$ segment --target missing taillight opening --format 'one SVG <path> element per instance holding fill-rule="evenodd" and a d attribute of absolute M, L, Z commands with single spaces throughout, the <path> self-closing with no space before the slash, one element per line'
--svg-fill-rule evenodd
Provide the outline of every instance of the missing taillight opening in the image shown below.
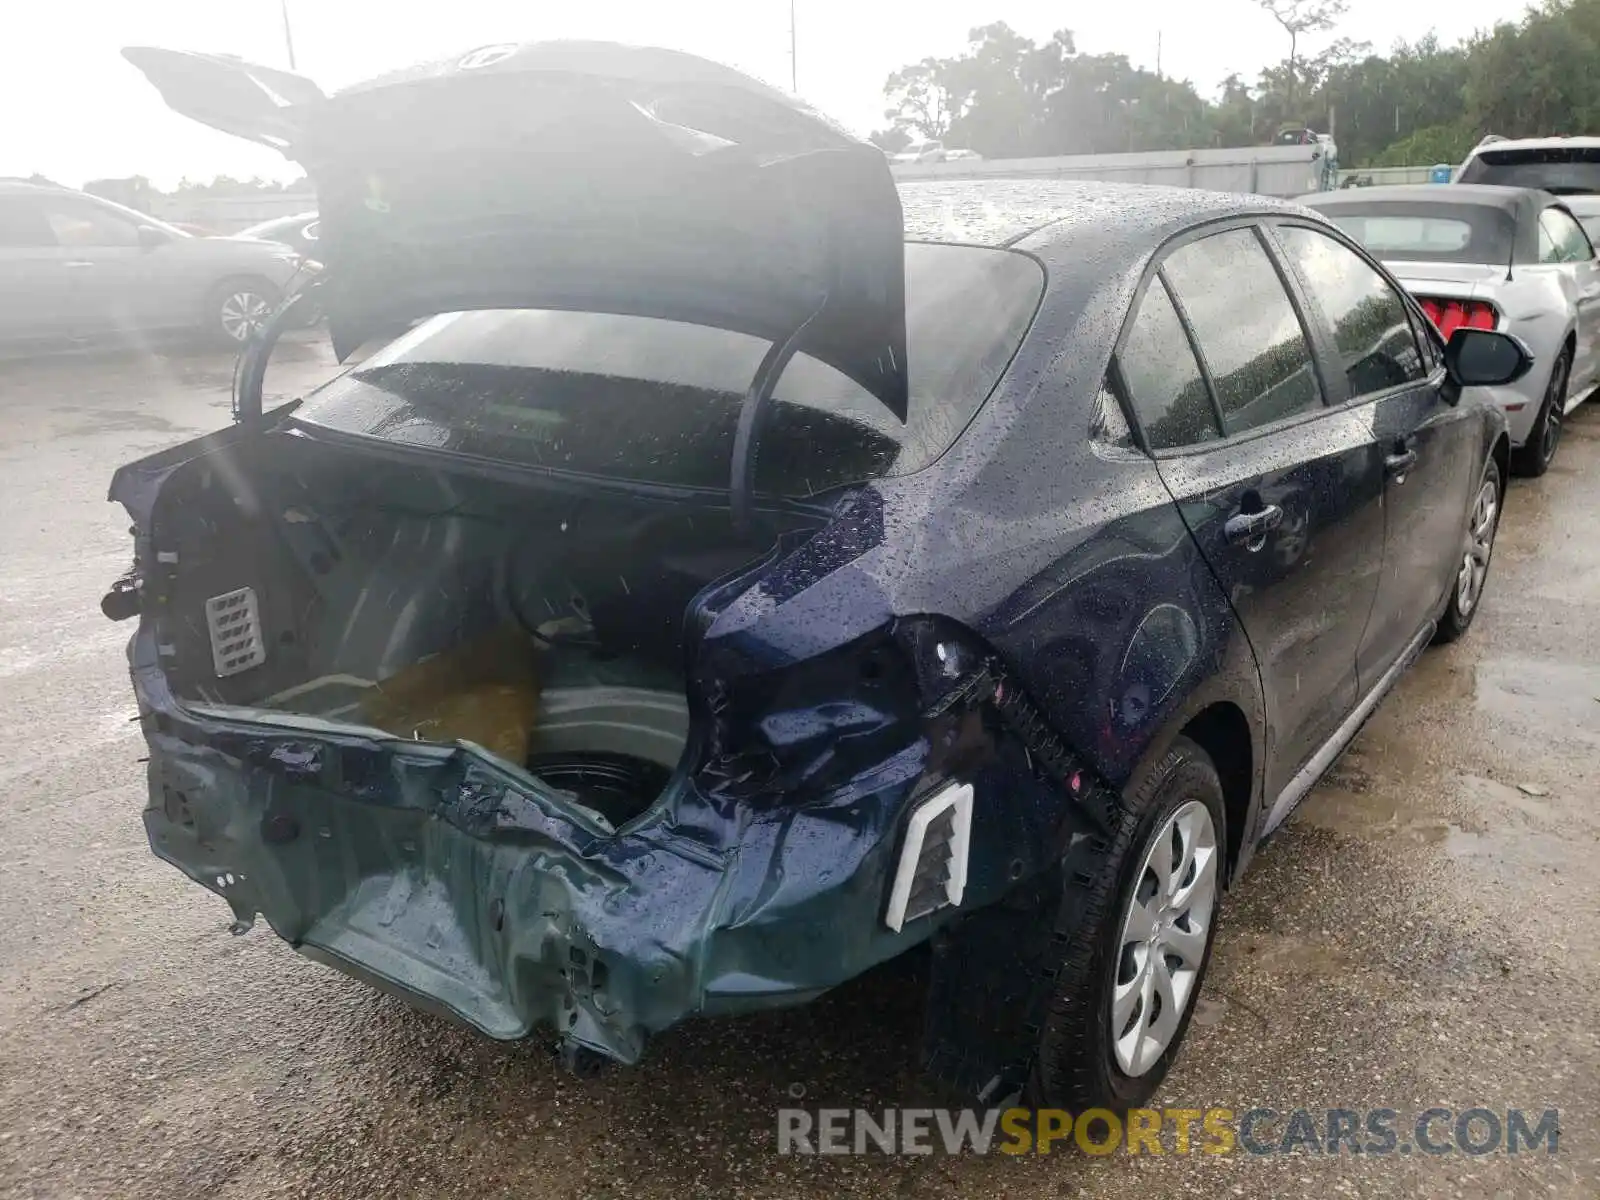
<path fill-rule="evenodd" d="M 1425 313 L 1447 340 L 1458 328 L 1493 330 L 1499 326 L 1499 312 L 1492 303 L 1479 300 L 1462 300 L 1427 297 L 1418 297 L 1419 302 Z"/>

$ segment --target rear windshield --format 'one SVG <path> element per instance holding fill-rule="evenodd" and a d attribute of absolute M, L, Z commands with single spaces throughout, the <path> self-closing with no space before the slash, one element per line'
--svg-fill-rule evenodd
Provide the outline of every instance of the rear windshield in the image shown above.
<path fill-rule="evenodd" d="M 1510 262 L 1515 233 L 1514 215 L 1497 207 L 1454 204 L 1427 207 L 1411 203 L 1375 202 L 1371 204 L 1330 205 L 1323 214 L 1379 258 L 1393 260 L 1497 264 Z"/>
<path fill-rule="evenodd" d="M 1600 147 L 1544 147 L 1481 151 L 1465 165 L 1457 182 L 1537 188 L 1557 194 L 1578 194 L 1600 192 Z"/>
<path fill-rule="evenodd" d="M 489 310 L 433 316 L 359 366 L 313 393 L 294 414 L 300 423 L 442 451 L 635 482 L 697 488 L 728 488 L 738 407 L 770 343 L 741 333 L 670 321 L 612 314 L 545 310 Z M 1045 284 L 1041 266 L 1027 255 L 998 249 L 911 243 L 905 247 L 910 410 L 904 424 L 865 389 L 817 359 L 797 354 L 780 378 L 756 445 L 755 488 L 764 494 L 804 497 L 847 483 L 911 473 L 928 465 L 955 441 L 1004 373 L 1037 308 Z"/>

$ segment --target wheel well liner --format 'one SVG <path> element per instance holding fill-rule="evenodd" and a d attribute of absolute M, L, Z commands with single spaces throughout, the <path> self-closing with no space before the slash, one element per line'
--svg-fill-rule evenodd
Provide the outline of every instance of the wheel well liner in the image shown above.
<path fill-rule="evenodd" d="M 1249 815 L 1255 775 L 1250 727 L 1243 711 L 1231 701 L 1220 701 L 1210 705 L 1188 721 L 1180 733 L 1204 749 L 1215 767 L 1222 785 L 1225 803 L 1228 872 L 1229 876 L 1240 860 Z"/>

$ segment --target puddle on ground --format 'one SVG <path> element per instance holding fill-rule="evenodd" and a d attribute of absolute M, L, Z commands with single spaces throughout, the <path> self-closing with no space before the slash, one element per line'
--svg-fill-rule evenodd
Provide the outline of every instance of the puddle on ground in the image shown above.
<path fill-rule="evenodd" d="M 1482 661 L 1476 667 L 1475 704 L 1492 719 L 1540 733 L 1546 738 L 1552 729 L 1559 729 L 1564 735 L 1600 744 L 1600 666 L 1521 658 L 1493 659 Z"/>
<path fill-rule="evenodd" d="M 1467 827 L 1461 821 L 1419 808 L 1411 795 L 1397 795 L 1391 787 L 1373 789 L 1364 776 L 1354 789 L 1339 784 L 1350 780 L 1349 775 L 1331 777 L 1307 798 L 1296 819 L 1333 834 L 1373 840 L 1403 837 L 1421 844 L 1438 845 L 1450 857 L 1465 857 L 1475 853 L 1483 838 L 1483 830 Z"/>
<path fill-rule="evenodd" d="M 1417 845 L 1435 847 L 1452 861 L 1532 866 L 1547 872 L 1574 869 L 1600 839 L 1600 817 L 1575 823 L 1558 790 L 1531 781 L 1524 787 L 1470 774 L 1446 776 L 1421 787 L 1403 786 L 1392 780 L 1375 780 L 1358 766 L 1336 768 L 1303 804 L 1295 820 L 1332 834 L 1377 842 L 1400 838 Z"/>

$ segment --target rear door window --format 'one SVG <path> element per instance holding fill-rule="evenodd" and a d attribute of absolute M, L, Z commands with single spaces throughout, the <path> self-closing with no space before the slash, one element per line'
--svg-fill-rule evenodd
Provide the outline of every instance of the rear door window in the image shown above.
<path fill-rule="evenodd" d="M 1149 450 L 1171 449 L 1220 439 L 1220 424 L 1197 359 L 1163 281 L 1158 276 L 1151 281 L 1116 360 L 1127 399 L 1138 416 Z"/>
<path fill-rule="evenodd" d="M 42 208 L 29 197 L 0 195 L 0 248 L 36 248 L 57 246 L 56 238 Z"/>
<path fill-rule="evenodd" d="M 1166 259 L 1162 268 L 1187 319 L 1216 390 L 1227 434 L 1233 435 L 1324 406 L 1308 337 L 1273 263 L 1253 229 L 1232 229 L 1183 245 Z"/>
<path fill-rule="evenodd" d="M 1357 254 L 1324 233 L 1305 227 L 1283 225 L 1277 231 L 1313 302 L 1320 307 L 1335 335 L 1336 345 L 1352 396 L 1356 397 L 1423 380 L 1426 372 L 1405 302 L 1393 286 Z"/>

